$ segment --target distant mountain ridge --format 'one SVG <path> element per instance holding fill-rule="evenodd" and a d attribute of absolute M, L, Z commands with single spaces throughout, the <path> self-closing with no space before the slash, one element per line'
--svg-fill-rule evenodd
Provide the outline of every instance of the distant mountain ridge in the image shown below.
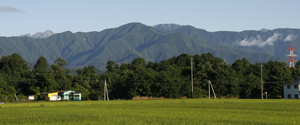
<path fill-rule="evenodd" d="M 184 25 L 174 24 L 160 24 L 153 26 L 155 29 L 160 30 L 165 30 L 172 31 L 177 29 L 183 26 Z"/>
<path fill-rule="evenodd" d="M 223 31 L 213 32 L 209 32 L 205 30 L 196 28 L 191 26 L 184 26 L 172 31 L 174 32 L 186 34 L 195 37 L 204 41 L 209 44 L 213 44 L 229 46 L 244 50 L 244 51 L 251 52 L 260 52 L 268 54 L 279 57 L 283 57 L 287 54 L 285 50 L 289 48 L 290 44 L 292 44 L 296 49 L 300 50 L 300 29 L 283 28 L 271 30 L 267 30 L 255 31 L 251 30 L 239 32 Z M 295 52 L 299 55 L 299 51 Z"/>
<path fill-rule="evenodd" d="M 55 34 L 57 33 L 54 33 L 54 32 L 50 30 L 46 30 L 45 32 L 38 32 L 32 35 L 28 33 L 29 34 L 24 34 L 19 36 L 21 37 L 25 37 L 24 36 L 35 38 L 46 38 Z"/>
<path fill-rule="evenodd" d="M 226 31 L 214 32 L 209 32 L 205 30 L 196 28 L 192 26 L 183 26 L 181 25 L 177 27 L 169 26 L 159 29 L 139 23 L 129 23 L 116 28 L 107 29 L 99 32 L 94 32 L 82 33 L 84 32 L 73 33 L 69 31 L 55 34 L 43 39 L 37 39 L 29 37 L 0 37 L 0 56 L 9 55 L 13 53 L 19 53 L 26 61 L 35 63 L 37 59 L 41 56 L 45 57 L 51 65 L 58 57 L 64 58 L 67 62 L 67 68 L 80 67 L 93 65 L 100 70 L 105 70 L 106 64 L 108 60 L 112 60 L 119 64 L 122 63 L 130 63 L 135 58 L 141 57 L 148 61 L 158 62 L 183 53 L 187 53 L 192 55 L 206 53 L 210 52 L 215 56 L 222 58 L 231 63 L 238 59 L 247 58 L 251 63 L 260 62 L 265 62 L 271 60 L 286 61 L 286 50 L 292 42 L 295 49 L 300 47 L 299 39 L 300 29 L 277 29 L 266 32 L 260 31 L 253 31 L 231 32 Z"/>

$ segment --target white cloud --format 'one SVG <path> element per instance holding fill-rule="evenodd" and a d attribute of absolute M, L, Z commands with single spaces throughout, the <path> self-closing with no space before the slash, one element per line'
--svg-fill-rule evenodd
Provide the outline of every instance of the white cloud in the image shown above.
<path fill-rule="evenodd" d="M 3 13 L 16 12 L 24 12 L 20 10 L 13 7 L 7 6 L 0 6 L 0 14 Z"/>
<path fill-rule="evenodd" d="M 289 41 L 295 40 L 297 37 L 295 35 L 291 34 L 292 35 L 288 35 L 285 39 L 284 42 Z"/>
<path fill-rule="evenodd" d="M 256 38 L 254 37 L 255 38 L 251 37 L 250 39 L 246 38 L 240 42 L 239 43 L 240 46 L 252 46 L 256 45 L 257 46 L 262 47 L 266 45 L 274 45 L 274 41 L 275 42 L 282 36 L 278 33 L 274 33 L 272 37 L 270 37 L 265 41 L 263 41 L 259 35 Z"/>
<path fill-rule="evenodd" d="M 278 40 L 280 36 L 280 34 L 276 33 L 274 33 L 273 36 L 268 38 L 263 44 L 263 46 L 267 44 L 270 45 L 274 45 L 274 41 L 275 43 L 277 39 Z"/>
<path fill-rule="evenodd" d="M 261 36 L 257 36 L 257 38 L 250 37 L 252 38 L 248 39 L 247 38 L 247 37 L 238 44 L 242 46 L 247 46 L 260 45 L 258 44 L 262 43 L 262 41 L 260 37 Z"/>

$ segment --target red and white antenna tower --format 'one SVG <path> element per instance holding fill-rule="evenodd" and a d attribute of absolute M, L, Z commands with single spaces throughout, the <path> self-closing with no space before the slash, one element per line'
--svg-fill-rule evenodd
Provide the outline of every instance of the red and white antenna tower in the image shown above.
<path fill-rule="evenodd" d="M 296 50 L 292 47 L 292 44 L 290 44 L 290 48 L 287 50 L 285 51 L 290 51 L 290 54 L 285 56 L 290 57 L 288 61 L 286 62 L 289 62 L 289 67 L 292 68 L 290 67 L 295 67 L 295 66 L 294 62 L 298 62 L 294 59 L 294 57 L 298 57 L 298 55 L 294 55 L 293 51 L 294 53 L 294 51 L 298 51 Z"/>

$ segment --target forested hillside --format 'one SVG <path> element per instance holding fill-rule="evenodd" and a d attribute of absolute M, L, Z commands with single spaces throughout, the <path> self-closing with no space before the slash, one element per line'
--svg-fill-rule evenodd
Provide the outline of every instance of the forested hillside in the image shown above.
<path fill-rule="evenodd" d="M 52 92 L 62 90 L 73 90 L 81 92 L 84 100 L 93 99 L 98 99 L 98 96 L 103 96 L 104 79 L 107 80 L 109 94 L 111 99 L 130 99 L 136 96 L 146 96 L 172 98 L 178 98 L 182 97 L 195 98 L 207 97 L 208 94 L 207 85 L 208 80 L 211 80 L 217 97 L 242 97 L 259 98 L 261 89 L 260 83 L 261 67 L 260 63 L 251 63 L 245 58 L 236 60 L 232 65 L 225 62 L 220 58 L 214 56 L 210 53 L 197 54 L 195 55 L 182 54 L 176 57 L 175 56 L 160 62 L 148 62 L 143 58 L 134 58 L 131 63 L 123 63 L 119 65 L 111 60 L 106 63 L 107 72 L 99 75 L 95 75 L 95 66 L 88 66 L 81 70 L 77 70 L 77 75 L 73 76 L 69 74 L 69 69 L 64 69 L 68 62 L 61 58 L 56 59 L 54 64 L 47 68 L 48 62 L 46 58 L 41 56 L 37 60 L 32 70 L 29 69 L 24 60 L 20 55 L 16 53 L 8 56 L 3 56 L 0 60 L 0 101 L 14 101 L 14 95 L 22 96 L 23 95 L 36 95 L 38 99 L 42 99 L 42 92 Z M 268 91 L 268 96 L 276 98 L 282 97 L 282 84 L 291 83 L 300 76 L 300 63 L 297 63 L 296 68 L 288 68 L 286 62 L 273 61 L 271 60 L 263 64 L 262 73 L 263 73 L 264 91 Z M 191 58 L 192 56 L 194 90 L 193 95 L 191 92 Z"/>
<path fill-rule="evenodd" d="M 286 51 L 289 47 L 291 43 L 294 47 L 294 48 L 299 50 L 300 47 L 300 29 L 283 28 L 271 30 L 263 29 L 259 31 L 249 30 L 239 32 L 225 31 L 210 32 L 203 29 L 199 29 L 189 25 L 185 26 L 178 27 L 178 25 L 174 24 L 162 24 L 155 27 L 158 30 L 164 31 L 164 32 L 168 31 L 170 33 L 182 33 L 200 39 L 208 44 L 217 45 L 225 45 L 241 49 L 247 52 L 258 52 L 265 53 L 270 55 L 279 57 L 283 57 L 288 54 Z M 168 27 L 177 27 L 172 29 Z M 299 51 L 295 53 L 300 55 Z M 252 62 L 252 59 L 248 59 Z"/>
<path fill-rule="evenodd" d="M 98 32 L 92 32 L 84 33 L 80 32 L 76 33 L 68 32 L 58 33 L 47 38 L 40 38 L 36 39 L 28 37 L 0 37 L 0 56 L 7 56 L 17 52 L 26 62 L 31 62 L 33 63 L 41 56 L 45 57 L 48 61 L 49 64 L 53 64 L 55 60 L 60 57 L 64 59 L 68 62 L 65 68 L 82 68 L 86 66 L 94 66 L 101 70 L 106 70 L 105 66 L 107 61 L 112 60 L 118 64 L 131 62 L 136 58 L 143 58 L 147 61 L 158 62 L 179 55 L 183 53 L 187 53 L 192 55 L 206 53 L 211 53 L 215 56 L 224 59 L 231 64 L 238 59 L 246 58 L 250 63 L 263 62 L 270 60 L 286 61 L 287 60 L 283 55 L 287 55 L 286 50 L 291 42 L 296 50 L 300 45 L 294 41 L 299 39 L 297 32 L 300 30 L 294 30 L 278 29 L 271 32 L 254 31 L 232 32 L 209 32 L 189 26 L 171 25 L 158 25 L 155 27 L 147 26 L 140 23 L 130 23 L 116 28 L 108 29 Z M 264 42 L 273 36 L 277 38 L 278 37 L 277 41 L 286 39 L 291 41 L 279 42 L 272 42 L 257 45 L 266 45 L 264 46 L 256 46 L 255 43 Z M 288 32 L 280 37 L 273 32 Z M 244 45 L 253 44 L 254 42 L 254 46 L 246 46 Z M 275 53 L 280 53 L 279 56 Z M 268 45 L 273 43 L 275 45 Z"/>

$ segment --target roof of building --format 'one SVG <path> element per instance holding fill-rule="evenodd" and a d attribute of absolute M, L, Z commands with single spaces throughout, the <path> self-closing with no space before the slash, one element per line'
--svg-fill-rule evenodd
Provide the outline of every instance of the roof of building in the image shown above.
<path fill-rule="evenodd" d="M 74 92 L 71 93 L 81 93 L 79 92 L 75 92 L 74 90 L 60 90 L 62 91 L 52 92 L 43 92 L 43 94 L 54 93 L 61 93 L 69 91 L 74 91 Z"/>
<path fill-rule="evenodd" d="M 62 90 L 57 92 L 63 92 L 70 91 L 74 91 L 72 90 Z"/>
<path fill-rule="evenodd" d="M 75 94 L 78 93 L 82 93 L 80 92 L 71 92 Z"/>
<path fill-rule="evenodd" d="M 59 93 L 57 92 L 43 92 L 43 94 L 55 93 Z"/>
<path fill-rule="evenodd" d="M 298 79 L 293 82 L 293 84 L 300 84 L 300 76 Z"/>

